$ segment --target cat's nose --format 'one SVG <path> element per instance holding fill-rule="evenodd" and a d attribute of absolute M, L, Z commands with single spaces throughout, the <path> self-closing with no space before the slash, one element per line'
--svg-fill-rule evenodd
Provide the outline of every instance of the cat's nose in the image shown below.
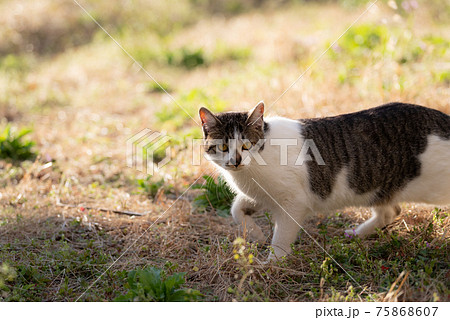
<path fill-rule="evenodd" d="M 235 166 L 236 168 L 241 164 L 242 158 L 239 154 L 235 156 L 237 157 L 233 159 L 232 158 L 231 164 Z"/>

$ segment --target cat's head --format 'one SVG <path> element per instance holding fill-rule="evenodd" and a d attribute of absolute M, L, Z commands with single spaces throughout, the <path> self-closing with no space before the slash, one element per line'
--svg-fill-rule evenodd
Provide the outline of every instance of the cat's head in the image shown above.
<path fill-rule="evenodd" d="M 262 151 L 264 144 L 264 133 L 266 125 L 263 119 L 264 107 L 264 103 L 261 102 L 249 112 L 229 112 L 214 114 L 206 108 L 200 108 L 199 113 L 204 135 L 204 146 L 207 158 L 212 161 L 217 165 L 227 170 L 234 171 L 242 169 L 250 165 L 252 161 L 252 153 Z"/>

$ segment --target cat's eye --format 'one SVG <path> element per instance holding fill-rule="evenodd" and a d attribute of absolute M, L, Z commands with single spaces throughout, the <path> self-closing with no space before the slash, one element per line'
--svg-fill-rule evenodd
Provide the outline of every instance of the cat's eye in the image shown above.
<path fill-rule="evenodd" d="M 242 149 L 245 150 L 249 150 L 252 146 L 251 142 L 250 141 L 246 141 L 242 146 Z"/>
<path fill-rule="evenodd" d="M 225 144 L 219 144 L 218 146 L 217 144 L 217 149 L 218 147 L 219 151 L 224 152 L 228 151 L 228 146 Z"/>

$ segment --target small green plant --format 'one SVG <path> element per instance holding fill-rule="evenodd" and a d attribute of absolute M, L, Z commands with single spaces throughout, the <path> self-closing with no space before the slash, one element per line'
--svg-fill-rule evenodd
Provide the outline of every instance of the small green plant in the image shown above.
<path fill-rule="evenodd" d="M 29 67 L 30 63 L 26 57 L 12 54 L 7 54 L 4 58 L 0 58 L 0 70 L 3 70 L 9 72 L 23 72 L 28 70 L 30 66 Z"/>
<path fill-rule="evenodd" d="M 0 267 L 0 294 L 2 290 L 6 288 L 6 282 L 10 282 L 14 280 L 15 279 L 17 275 L 15 269 L 10 267 L 8 264 L 4 263 L 2 263 Z"/>
<path fill-rule="evenodd" d="M 149 176 L 145 179 L 138 179 L 137 182 L 141 190 L 147 194 L 151 197 L 155 197 L 160 189 L 164 187 L 164 179 L 161 179 L 157 181 L 151 181 L 152 178 L 153 177 Z"/>
<path fill-rule="evenodd" d="M 438 70 L 440 71 L 436 71 L 433 73 L 435 81 L 443 84 L 448 85 L 450 84 L 450 71 L 446 70 Z"/>
<path fill-rule="evenodd" d="M 20 161 L 29 160 L 35 158 L 36 154 L 32 150 L 33 145 L 34 147 L 34 142 L 30 141 L 23 141 L 24 137 L 32 131 L 29 129 L 24 129 L 20 130 L 17 134 L 13 133 L 9 124 L 5 129 L 0 135 L 0 159 L 6 159 L 14 161 Z"/>
<path fill-rule="evenodd" d="M 233 259 L 235 262 L 235 279 L 239 280 L 237 285 L 231 286 L 227 288 L 227 292 L 232 295 L 234 300 L 241 301 L 267 301 L 269 300 L 263 289 L 263 284 L 258 276 L 255 276 L 255 270 L 254 266 L 255 256 L 257 255 L 258 251 L 257 245 L 248 243 L 245 239 L 238 237 L 233 242 Z"/>
<path fill-rule="evenodd" d="M 205 65 L 207 62 L 202 49 L 190 49 L 184 47 L 175 51 L 166 51 L 165 55 L 168 65 L 174 66 L 183 67 L 187 69 L 192 69 L 202 65 Z"/>
<path fill-rule="evenodd" d="M 214 209 L 217 214 L 224 217 L 230 215 L 230 207 L 235 195 L 229 188 L 224 179 L 219 176 L 216 183 L 213 177 L 206 175 L 202 178 L 206 179 L 204 184 L 198 184 L 193 186 L 194 189 L 200 189 L 204 192 L 198 196 L 194 200 L 194 204 L 199 208 L 204 210 L 209 209 Z"/>
<path fill-rule="evenodd" d="M 163 270 L 154 267 L 150 267 L 141 270 L 134 270 L 129 272 L 127 285 L 130 290 L 124 295 L 120 296 L 115 299 L 116 302 L 136 302 L 140 301 L 165 302 L 172 302 L 195 301 L 203 295 L 197 290 L 181 288 L 185 281 L 185 273 L 175 273 L 168 277 Z"/>
<path fill-rule="evenodd" d="M 146 92 L 151 93 L 158 93 L 171 92 L 172 90 L 168 83 L 162 82 L 157 83 L 152 81 L 153 82 L 147 82 L 145 85 Z"/>
<path fill-rule="evenodd" d="M 351 28 L 345 36 L 339 41 L 339 45 L 343 51 L 348 53 L 354 56 L 367 55 L 372 55 L 374 50 L 383 50 L 389 38 L 389 34 L 388 29 L 384 26 L 366 24 Z"/>

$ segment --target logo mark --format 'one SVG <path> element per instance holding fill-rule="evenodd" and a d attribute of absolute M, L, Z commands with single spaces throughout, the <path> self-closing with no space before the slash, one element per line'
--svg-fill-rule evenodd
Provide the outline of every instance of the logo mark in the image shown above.
<path fill-rule="evenodd" d="M 129 138 L 126 142 L 126 153 L 127 166 L 150 175 L 154 174 L 154 171 L 160 169 L 170 161 L 171 149 L 170 145 L 167 143 L 170 141 L 170 137 L 156 131 L 146 128 Z M 165 152 L 162 155 L 161 152 Z"/>

